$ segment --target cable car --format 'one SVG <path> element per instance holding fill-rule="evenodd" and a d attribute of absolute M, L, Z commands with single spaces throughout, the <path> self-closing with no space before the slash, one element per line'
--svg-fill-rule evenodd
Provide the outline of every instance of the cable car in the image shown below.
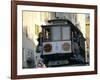
<path fill-rule="evenodd" d="M 77 65 L 85 64 L 85 38 L 83 36 L 82 32 L 70 21 L 66 19 L 55 19 L 51 20 L 48 20 L 48 24 L 46 25 L 41 25 L 42 29 L 43 40 L 41 40 L 42 45 L 41 56 L 42 60 L 43 58 L 44 64 L 48 67 L 53 67 L 62 66 L 71 65 L 75 65 L 79 64 Z"/>

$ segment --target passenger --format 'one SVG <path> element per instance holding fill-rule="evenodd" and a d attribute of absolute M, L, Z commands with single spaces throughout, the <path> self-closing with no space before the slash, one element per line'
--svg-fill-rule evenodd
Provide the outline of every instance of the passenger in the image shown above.
<path fill-rule="evenodd" d="M 38 40 L 37 38 L 38 43 L 37 47 L 36 52 L 39 53 L 41 52 L 42 48 L 43 36 L 41 32 L 39 34 Z"/>
<path fill-rule="evenodd" d="M 42 46 L 43 39 L 43 35 L 40 31 L 39 36 L 37 40 L 38 42 L 38 46 Z"/>

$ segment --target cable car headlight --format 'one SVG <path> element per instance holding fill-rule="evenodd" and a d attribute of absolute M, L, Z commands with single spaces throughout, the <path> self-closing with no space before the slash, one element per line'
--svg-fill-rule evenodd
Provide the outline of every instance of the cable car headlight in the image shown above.
<path fill-rule="evenodd" d="M 51 52 L 52 48 L 52 45 L 50 44 L 45 44 L 44 47 L 44 51 L 47 52 Z"/>
<path fill-rule="evenodd" d="M 69 51 L 70 47 L 70 44 L 68 43 L 63 43 L 62 48 L 64 51 Z"/>

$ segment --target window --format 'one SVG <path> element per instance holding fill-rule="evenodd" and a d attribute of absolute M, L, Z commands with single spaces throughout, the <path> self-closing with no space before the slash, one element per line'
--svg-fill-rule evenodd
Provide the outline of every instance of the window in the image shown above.
<path fill-rule="evenodd" d="M 62 27 L 58 26 L 49 26 L 51 27 L 46 27 L 43 32 L 44 32 L 44 36 L 42 37 L 44 37 L 44 41 L 54 41 L 65 40 L 69 40 L 70 38 L 70 27 L 68 26 L 60 26 Z"/>
<path fill-rule="evenodd" d="M 44 41 L 50 41 L 51 39 L 51 28 L 47 27 L 48 28 L 43 29 L 44 34 L 42 35 L 44 35 L 43 38 Z"/>
<path fill-rule="evenodd" d="M 52 33 L 52 38 L 53 42 L 55 40 L 61 40 L 61 27 L 52 27 L 52 31 L 51 29 Z"/>
<path fill-rule="evenodd" d="M 69 40 L 70 38 L 70 27 L 65 27 L 67 26 L 63 27 L 62 28 L 62 40 Z"/>

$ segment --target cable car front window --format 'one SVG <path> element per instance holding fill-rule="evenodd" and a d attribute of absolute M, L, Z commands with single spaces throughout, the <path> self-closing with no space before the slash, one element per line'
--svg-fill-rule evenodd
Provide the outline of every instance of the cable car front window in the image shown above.
<path fill-rule="evenodd" d="M 52 27 L 52 31 L 51 29 L 52 33 L 52 39 L 53 41 L 57 40 L 61 40 L 61 27 Z"/>
<path fill-rule="evenodd" d="M 62 40 L 69 40 L 70 38 L 70 27 L 66 26 L 68 27 L 65 26 L 63 27 L 62 28 Z"/>

